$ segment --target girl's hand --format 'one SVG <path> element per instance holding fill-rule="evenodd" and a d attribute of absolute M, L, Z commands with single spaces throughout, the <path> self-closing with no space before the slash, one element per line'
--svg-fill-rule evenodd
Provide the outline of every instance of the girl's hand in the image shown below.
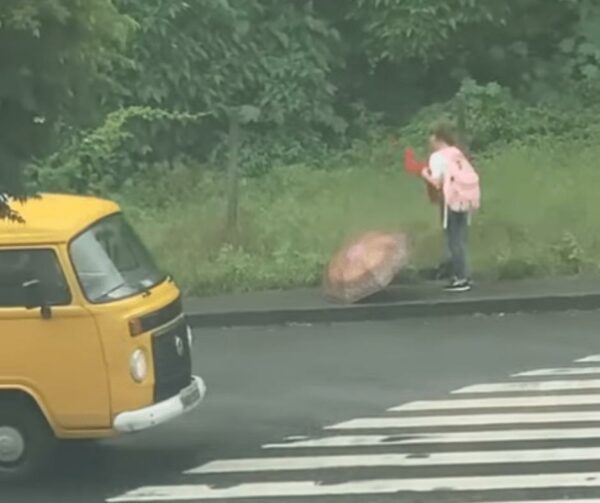
<path fill-rule="evenodd" d="M 431 171 L 429 167 L 427 167 L 422 170 L 421 175 L 425 180 L 437 190 L 441 190 L 442 184 L 442 180 L 435 179 L 433 176 Z"/>

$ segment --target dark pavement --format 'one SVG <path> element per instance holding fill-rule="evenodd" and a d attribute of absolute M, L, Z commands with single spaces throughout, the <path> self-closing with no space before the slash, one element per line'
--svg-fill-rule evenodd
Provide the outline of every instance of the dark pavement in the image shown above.
<path fill-rule="evenodd" d="M 599 363 L 572 363 L 576 359 L 600 353 L 600 313 L 559 314 L 415 319 L 392 322 L 196 331 L 196 371 L 206 379 L 210 391 L 204 406 L 181 420 L 144 433 L 107 442 L 67 445 L 58 454 L 51 476 L 24 490 L 0 488 L 0 503 L 97 503 L 126 494 L 129 501 L 170 501 L 189 496 L 188 501 L 210 501 L 209 497 L 219 497 L 221 501 L 245 501 L 370 502 L 405 501 L 425 502 L 562 500 L 574 496 L 600 499 L 600 424 L 599 375 L 594 375 Z M 459 410 L 450 404 L 450 410 L 385 412 L 388 408 L 416 400 L 493 399 L 506 398 L 510 404 L 484 410 Z M 484 383 L 515 383 L 523 383 L 523 391 L 451 394 L 454 390 Z M 580 369 L 586 373 L 556 377 L 510 377 L 518 372 L 557 367 Z M 231 458 L 282 458 L 266 469 L 256 459 L 236 465 L 208 465 L 198 470 L 217 473 L 182 474 L 209 462 Z M 547 394 L 573 400 L 574 405 L 540 407 L 535 401 Z M 557 382 L 558 390 L 525 391 L 530 381 Z M 416 416 L 424 420 L 417 428 L 402 423 Z M 400 420 L 399 425 L 378 426 L 378 420 Z M 497 416 L 518 413 L 513 424 Z M 162 486 L 145 500 L 147 486 Z M 473 414 L 484 420 L 477 426 L 469 422 Z M 514 402 L 524 397 L 532 399 L 531 405 Z M 278 448 L 261 449 L 262 444 L 280 444 Z M 301 468 L 285 472 L 292 464 L 300 462 Z M 427 433 L 431 438 L 407 444 Z M 537 419 L 536 413 L 549 414 L 549 419 Z M 344 446 L 348 440 L 366 445 Z M 463 434 L 463 440 L 452 439 L 452 434 Z M 402 492 L 407 487 L 425 492 Z M 507 434 L 503 442 L 492 439 Z M 333 462 L 337 467 L 318 466 Z M 450 486 L 463 491 L 449 492 Z"/>
<path fill-rule="evenodd" d="M 600 278 L 595 276 L 575 276 L 566 278 L 541 278 L 517 281 L 476 282 L 472 291 L 460 294 L 444 292 L 442 282 L 421 282 L 396 284 L 356 304 L 342 305 L 329 302 L 323 298 L 320 289 L 312 288 L 232 294 L 209 297 L 186 299 L 185 306 L 190 322 L 196 327 L 249 326 L 281 325 L 293 323 L 328 323 L 395 320 L 413 317 L 435 317 L 455 315 L 512 313 L 529 312 L 556 312 L 570 310 L 600 310 Z"/>

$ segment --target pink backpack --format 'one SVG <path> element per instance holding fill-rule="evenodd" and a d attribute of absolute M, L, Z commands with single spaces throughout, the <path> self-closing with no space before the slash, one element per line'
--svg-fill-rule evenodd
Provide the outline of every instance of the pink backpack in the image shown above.
<path fill-rule="evenodd" d="M 479 176 L 474 168 L 460 149 L 452 146 L 443 149 L 439 151 L 444 157 L 447 163 L 447 169 L 444 177 L 442 189 L 446 206 L 451 210 L 457 212 L 471 212 L 479 209 L 481 196 Z"/>

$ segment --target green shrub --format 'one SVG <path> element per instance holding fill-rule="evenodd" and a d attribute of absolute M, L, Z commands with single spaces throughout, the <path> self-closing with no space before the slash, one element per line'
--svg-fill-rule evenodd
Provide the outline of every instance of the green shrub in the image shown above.
<path fill-rule="evenodd" d="M 50 156 L 32 165 L 29 170 L 35 188 L 46 190 L 98 193 L 112 192 L 131 179 L 140 175 L 152 164 L 164 159 L 156 146 L 156 139 L 167 134 L 176 134 L 178 130 L 200 122 L 204 117 L 203 113 L 194 115 L 144 107 L 130 107 L 117 110 L 107 115 L 103 123 L 96 128 L 88 131 L 76 131 L 66 134 L 60 149 Z M 170 155 L 164 163 L 173 165 L 176 161 Z"/>

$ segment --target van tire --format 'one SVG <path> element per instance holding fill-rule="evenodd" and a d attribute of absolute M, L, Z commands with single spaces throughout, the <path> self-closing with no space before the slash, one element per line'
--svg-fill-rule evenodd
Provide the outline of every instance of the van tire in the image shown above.
<path fill-rule="evenodd" d="M 47 461 L 55 446 L 56 440 L 46 420 L 35 403 L 22 395 L 14 395 L 7 397 L 0 396 L 0 482 L 26 482 L 39 473 L 48 466 Z"/>

